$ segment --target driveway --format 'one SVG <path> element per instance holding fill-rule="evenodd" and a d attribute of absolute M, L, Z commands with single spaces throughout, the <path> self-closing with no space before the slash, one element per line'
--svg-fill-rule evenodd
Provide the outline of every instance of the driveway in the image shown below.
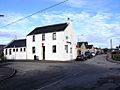
<path fill-rule="evenodd" d="M 110 90 L 119 90 L 120 88 L 120 66 L 119 64 L 110 62 L 105 59 L 105 56 L 107 55 L 99 55 L 95 57 L 86 61 L 82 62 L 63 63 L 49 63 L 31 62 L 8 62 L 10 63 L 5 66 L 12 68 L 13 68 L 17 70 L 17 72 L 15 76 L 9 79 L 2 82 L 0 82 L 0 90 Z"/>

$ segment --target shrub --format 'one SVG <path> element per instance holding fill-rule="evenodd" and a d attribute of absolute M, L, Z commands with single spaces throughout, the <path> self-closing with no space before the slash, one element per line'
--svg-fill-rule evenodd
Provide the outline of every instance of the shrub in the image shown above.
<path fill-rule="evenodd" d="M 0 58 L 2 61 L 6 60 L 6 56 L 5 58 L 3 53 L 4 52 L 0 53 Z"/>
<path fill-rule="evenodd" d="M 115 60 L 120 61 L 120 54 L 112 54 L 112 59 Z"/>

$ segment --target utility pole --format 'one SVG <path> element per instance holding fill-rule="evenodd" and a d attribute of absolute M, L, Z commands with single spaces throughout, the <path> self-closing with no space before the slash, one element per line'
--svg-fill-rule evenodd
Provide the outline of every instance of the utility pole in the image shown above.
<path fill-rule="evenodd" d="M 112 51 L 112 39 L 110 39 L 110 47 Z"/>

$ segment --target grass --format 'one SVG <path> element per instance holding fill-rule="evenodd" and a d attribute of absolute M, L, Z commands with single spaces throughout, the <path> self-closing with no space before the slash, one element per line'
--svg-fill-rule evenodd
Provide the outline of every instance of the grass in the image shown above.
<path fill-rule="evenodd" d="M 120 54 L 112 54 L 112 59 L 118 61 L 120 61 Z"/>

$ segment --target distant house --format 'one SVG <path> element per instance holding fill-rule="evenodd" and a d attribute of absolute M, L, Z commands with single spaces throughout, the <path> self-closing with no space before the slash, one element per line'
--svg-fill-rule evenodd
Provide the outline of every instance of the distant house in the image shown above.
<path fill-rule="evenodd" d="M 14 40 L 7 45 L 5 47 L 4 52 L 4 56 L 8 59 L 26 59 L 26 39 L 21 39 L 19 40 Z"/>
<path fill-rule="evenodd" d="M 4 48 L 5 45 L 2 45 L 1 43 L 0 48 L 0 58 L 3 54 Z"/>
<path fill-rule="evenodd" d="M 15 40 L 6 46 L 4 50 L 4 54 L 7 58 L 8 59 L 21 59 L 34 60 L 36 59 L 41 60 L 45 60 L 66 61 L 75 59 L 77 55 L 77 51 L 76 46 L 77 42 L 75 33 L 72 27 L 71 21 L 69 21 L 69 22 L 57 24 L 45 26 L 36 28 L 27 35 L 26 40 Z"/>
<path fill-rule="evenodd" d="M 86 46 L 88 45 L 88 42 L 78 42 L 78 47 L 77 54 L 79 55 L 80 54 L 84 54 L 87 50 Z"/>
<path fill-rule="evenodd" d="M 86 47 L 87 51 L 94 52 L 95 51 L 93 45 L 87 45 Z"/>
<path fill-rule="evenodd" d="M 79 55 L 80 54 L 85 54 L 86 51 L 94 52 L 94 48 L 93 45 L 88 45 L 88 42 L 80 42 L 76 43 L 78 44 L 77 54 Z"/>
<path fill-rule="evenodd" d="M 1 43 L 0 48 L 0 53 L 3 52 L 4 48 L 5 45 L 2 45 Z"/>

